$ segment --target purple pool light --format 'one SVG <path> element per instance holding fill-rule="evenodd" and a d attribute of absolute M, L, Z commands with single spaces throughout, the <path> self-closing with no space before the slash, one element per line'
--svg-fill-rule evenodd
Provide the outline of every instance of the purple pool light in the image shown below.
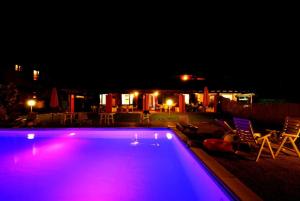
<path fill-rule="evenodd" d="M 65 201 L 69 200 L 76 201 L 120 201 L 165 201 L 222 200 L 232 200 L 236 199 L 203 165 L 177 137 L 171 130 L 167 129 L 32 129 L 28 130 L 4 129 L 0 131 L 0 200 L 11 201 L 23 200 L 30 201 Z"/>

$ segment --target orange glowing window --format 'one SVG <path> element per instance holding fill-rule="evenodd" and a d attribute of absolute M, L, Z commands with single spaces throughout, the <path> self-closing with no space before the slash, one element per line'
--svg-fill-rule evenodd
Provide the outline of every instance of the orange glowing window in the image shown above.
<path fill-rule="evenodd" d="M 15 71 L 22 71 L 22 67 L 20 65 L 16 64 L 15 67 Z"/>
<path fill-rule="evenodd" d="M 39 78 L 39 71 L 37 70 L 33 70 L 33 80 L 38 80 Z"/>

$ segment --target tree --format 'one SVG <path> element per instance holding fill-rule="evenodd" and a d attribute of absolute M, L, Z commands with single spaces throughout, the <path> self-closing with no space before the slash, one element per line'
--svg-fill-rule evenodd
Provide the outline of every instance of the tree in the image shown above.
<path fill-rule="evenodd" d="M 9 122 L 15 119 L 17 113 L 16 113 L 18 97 L 18 90 L 15 84 L 14 83 L 10 83 L 6 85 L 2 84 L 0 84 L 0 120 L 2 121 Z"/>

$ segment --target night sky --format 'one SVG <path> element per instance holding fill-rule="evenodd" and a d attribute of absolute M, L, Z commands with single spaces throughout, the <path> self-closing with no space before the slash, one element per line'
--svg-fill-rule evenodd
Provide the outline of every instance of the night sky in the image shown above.
<path fill-rule="evenodd" d="M 245 88 L 254 89 L 265 95 L 269 94 L 273 95 L 283 91 L 282 96 L 295 96 L 295 81 L 298 77 L 295 72 L 299 65 L 297 48 L 299 49 L 298 31 L 293 24 L 293 16 L 287 17 L 280 13 L 265 12 L 265 10 L 257 10 L 255 14 L 249 11 L 241 10 L 233 13 L 226 10 L 220 13 L 221 10 L 202 13 L 203 9 L 199 9 L 199 13 L 194 11 L 188 16 L 175 11 L 170 14 L 138 11 L 138 16 L 130 13 L 118 17 L 112 14 L 103 16 L 96 13 L 76 16 L 43 20 L 35 19 L 26 24 L 19 22 L 6 29 L 11 31 L 1 38 L 5 41 L 2 46 L 2 64 L 13 63 L 38 64 L 48 72 L 54 84 L 60 84 L 85 87 L 95 87 L 105 85 L 113 87 L 156 87 L 163 86 L 170 87 L 179 74 L 187 73 L 207 78 L 202 82 L 194 82 L 197 86 L 209 85 L 216 89 L 229 88 Z M 18 31 L 12 27 L 19 27 Z"/>

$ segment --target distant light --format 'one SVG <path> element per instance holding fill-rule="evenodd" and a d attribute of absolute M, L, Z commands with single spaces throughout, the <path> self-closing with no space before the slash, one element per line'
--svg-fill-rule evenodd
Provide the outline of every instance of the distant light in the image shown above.
<path fill-rule="evenodd" d="M 27 135 L 27 139 L 34 139 L 35 138 L 35 134 L 34 133 L 30 133 L 28 134 Z"/>
<path fill-rule="evenodd" d="M 180 75 L 180 79 L 183 81 L 194 80 L 205 80 L 205 78 L 203 77 L 197 77 L 196 75 L 192 75 L 184 74 L 182 75 Z"/>
<path fill-rule="evenodd" d="M 155 133 L 154 136 L 157 141 L 158 138 L 158 133 Z"/>
<path fill-rule="evenodd" d="M 139 94 L 136 90 L 134 93 L 134 97 L 135 95 L 137 97 Z"/>
<path fill-rule="evenodd" d="M 68 134 L 71 136 L 73 136 L 77 134 L 73 132 Z"/>
<path fill-rule="evenodd" d="M 20 65 L 16 64 L 15 67 L 15 71 L 22 71 L 22 67 Z"/>
<path fill-rule="evenodd" d="M 168 140 L 171 140 L 173 137 L 174 136 L 170 133 L 166 133 L 166 136 Z"/>
<path fill-rule="evenodd" d="M 36 95 L 33 95 L 33 98 L 36 99 Z"/>
<path fill-rule="evenodd" d="M 157 92 L 156 90 L 153 94 L 154 96 L 158 96 L 159 94 L 158 90 Z"/>
<path fill-rule="evenodd" d="M 80 99 L 84 99 L 84 96 L 78 95 L 76 95 L 76 98 Z"/>
<path fill-rule="evenodd" d="M 35 80 L 35 81 L 39 79 L 39 71 L 37 70 L 33 70 L 33 80 Z"/>
<path fill-rule="evenodd" d="M 185 75 L 182 75 L 180 76 L 182 81 L 186 81 L 191 79 L 191 75 L 183 74 Z"/>

